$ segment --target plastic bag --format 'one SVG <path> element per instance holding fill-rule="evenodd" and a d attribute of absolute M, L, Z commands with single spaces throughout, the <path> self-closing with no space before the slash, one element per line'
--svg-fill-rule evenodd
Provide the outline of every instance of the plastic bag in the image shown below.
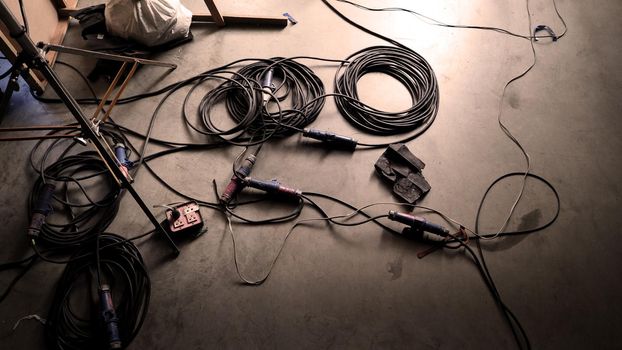
<path fill-rule="evenodd" d="M 146 46 L 157 46 L 173 40 L 188 36 L 192 17 L 192 13 L 177 0 L 110 0 L 105 6 L 105 21 L 108 32 L 113 35 L 126 39 L 130 39 Z"/>

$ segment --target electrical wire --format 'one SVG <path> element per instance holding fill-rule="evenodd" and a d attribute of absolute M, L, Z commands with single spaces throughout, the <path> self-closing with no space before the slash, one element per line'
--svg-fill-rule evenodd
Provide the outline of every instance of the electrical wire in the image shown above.
<path fill-rule="evenodd" d="M 265 102 L 269 102 L 273 100 L 264 101 L 263 108 L 259 109 L 260 116 L 250 125 L 249 132 L 254 133 L 264 129 L 269 132 L 277 128 L 272 137 L 283 137 L 288 136 L 310 124 L 316 119 L 322 109 L 325 100 L 316 98 L 325 94 L 324 86 L 319 77 L 308 67 L 294 60 L 280 57 L 275 57 L 268 60 L 259 61 L 241 68 L 233 78 L 237 82 L 244 86 L 249 81 L 259 82 L 259 86 L 262 90 L 267 89 L 271 91 L 277 101 L 282 102 L 289 101 L 289 107 L 279 112 L 270 112 Z M 226 84 L 232 88 L 228 90 L 226 102 L 227 109 L 234 118 L 239 121 L 243 119 L 244 113 L 249 108 L 245 93 L 231 82 Z M 273 72 L 273 82 L 271 87 L 262 86 L 262 82 L 269 71 Z M 263 91 L 255 91 L 256 99 L 261 101 Z M 242 76 L 247 79 L 242 81 L 238 76 Z M 289 126 L 284 128 L 283 124 Z"/>
<path fill-rule="evenodd" d="M 5 263 L 1 264 L 0 271 L 15 268 L 21 267 L 21 271 L 15 276 L 7 286 L 5 290 L 0 295 L 0 304 L 5 300 L 15 286 L 21 279 L 34 265 L 37 261 L 37 256 L 33 254 L 27 258 L 20 261 L 16 262 Z M 28 263 L 24 266 L 21 266 L 26 263 Z"/>
<path fill-rule="evenodd" d="M 57 160 L 47 166 L 47 161 L 53 151 L 61 142 L 55 141 L 44 153 L 38 165 L 34 159 L 34 155 L 43 142 L 39 141 L 31 152 L 30 160 L 33 168 L 40 173 L 30 194 L 29 208 L 33 208 L 45 184 L 50 183 L 56 184 L 56 190 L 53 198 L 56 206 L 61 208 L 50 215 L 42 227 L 38 239 L 52 246 L 71 246 L 92 239 L 97 233 L 105 230 L 113 221 L 118 211 L 118 199 L 121 189 L 96 151 L 85 151 L 71 155 L 67 154 L 76 146 L 76 141 L 72 141 L 61 153 Z M 98 184 L 94 188 L 90 184 L 94 181 Z M 29 219 L 33 214 L 29 209 Z M 95 191 L 103 191 L 103 195 Z"/>
<path fill-rule="evenodd" d="M 353 126 L 373 134 L 384 135 L 402 134 L 420 128 L 416 135 L 420 135 L 431 125 L 435 118 L 438 110 L 439 96 L 437 80 L 431 67 L 425 59 L 414 51 L 403 46 L 396 47 L 384 46 L 373 46 L 357 51 L 345 59 L 351 63 L 340 65 L 335 76 L 335 93 L 345 95 L 352 98 L 343 98 L 337 94 L 335 101 L 340 112 Z M 365 75 L 373 72 L 379 72 L 393 77 L 404 85 L 411 96 L 412 106 L 402 112 L 385 112 L 369 106 L 358 100 L 357 82 Z"/>
<path fill-rule="evenodd" d="M 142 325 L 148 310 L 151 288 L 150 280 L 141 255 L 135 245 L 120 236 L 109 234 L 102 234 L 94 241 L 83 245 L 82 249 L 76 252 L 76 257 L 68 263 L 57 285 L 57 289 L 48 314 L 45 333 L 48 346 L 53 349 L 108 349 L 108 338 L 101 318 L 96 316 L 101 312 L 99 302 L 92 301 L 90 297 L 100 291 L 104 283 L 110 286 L 117 316 L 119 331 L 123 347 L 127 347 L 136 336 Z M 78 297 L 87 298 L 80 305 L 91 305 L 85 310 L 76 309 Z M 103 250 L 95 249 L 98 244 L 112 246 Z M 96 259 L 92 254 L 94 249 L 100 256 Z"/>
<path fill-rule="evenodd" d="M 263 274 L 259 278 L 251 279 L 245 276 L 241 269 L 239 261 L 236 239 L 234 232 L 230 213 L 226 213 L 225 216 L 227 223 L 227 227 L 229 231 L 232 242 L 234 265 L 238 276 L 243 283 L 250 285 L 261 285 L 268 279 L 276 264 L 290 236 L 297 227 L 304 224 L 317 221 L 327 221 L 338 225 L 347 226 L 355 226 L 364 224 L 387 216 L 387 214 L 368 218 L 359 222 L 349 223 L 335 221 L 335 219 L 342 219 L 347 220 L 366 209 L 369 205 L 357 209 L 353 212 L 348 214 L 329 217 L 327 216 L 319 218 L 304 219 L 298 220 L 290 227 L 280 244 L 276 254 L 271 261 Z M 305 200 L 309 200 L 307 197 Z M 318 206 L 320 210 L 322 209 Z"/>
<path fill-rule="evenodd" d="M 307 99 L 307 103 L 298 104 L 296 108 L 289 110 L 280 110 L 277 115 L 271 115 L 268 112 L 268 118 L 256 119 L 263 114 L 257 110 L 261 110 L 258 96 L 263 89 L 258 82 L 261 78 L 261 74 L 268 68 L 264 66 L 262 71 L 251 77 L 239 78 L 240 72 L 230 72 L 223 69 L 210 70 L 209 73 L 191 78 L 187 80 L 171 85 L 157 91 L 142 95 L 132 96 L 122 102 L 131 102 L 138 99 L 156 95 L 162 93 L 166 93 L 165 98 L 161 100 L 161 104 L 171 94 L 180 88 L 194 83 L 195 87 L 209 79 L 221 79 L 226 81 L 220 85 L 222 90 L 215 89 L 209 92 L 213 95 L 208 94 L 209 98 L 204 98 L 205 104 L 201 103 L 203 110 L 198 113 L 203 117 L 204 125 L 207 125 L 208 131 L 205 133 L 214 136 L 233 135 L 233 139 L 224 139 L 225 143 L 244 145 L 260 145 L 272 136 L 279 136 L 278 131 L 290 132 L 296 128 L 300 128 L 297 123 L 302 120 L 303 122 L 307 122 L 308 114 L 305 109 L 310 103 L 319 102 L 323 105 L 324 98 L 330 95 L 334 95 L 339 107 L 339 103 L 345 103 L 347 112 L 351 112 L 351 105 L 355 105 L 358 108 L 370 108 L 359 101 L 356 92 L 356 81 L 363 75 L 370 72 L 379 71 L 386 73 L 388 68 L 393 69 L 389 62 L 393 60 L 380 56 L 386 53 L 386 49 L 406 49 L 406 53 L 410 54 L 415 52 L 392 40 L 375 33 L 377 37 L 385 38 L 389 42 L 397 46 L 397 48 L 387 47 L 377 47 L 362 50 L 348 57 L 348 64 L 342 63 L 340 67 L 344 69 L 342 75 L 338 72 L 335 79 L 335 94 L 318 94 L 313 98 Z M 427 110 L 429 114 L 428 119 L 422 123 L 415 126 L 413 123 L 400 124 L 404 120 L 398 120 L 396 124 L 394 119 L 383 120 L 379 119 L 372 119 L 372 123 L 368 125 L 367 115 L 345 116 L 350 122 L 369 132 L 386 135 L 390 135 L 398 133 L 402 131 L 410 131 L 420 127 L 424 132 L 434 119 L 438 105 L 438 91 L 436 86 L 436 103 L 431 104 L 427 103 L 427 107 L 434 106 L 433 111 Z M 476 237 L 485 238 L 495 238 L 504 234 L 512 214 L 521 197 L 524 190 L 524 184 L 527 178 L 531 176 L 529 162 L 529 156 L 517 140 L 505 126 L 501 119 L 501 108 L 500 108 L 498 120 L 500 126 L 506 135 L 519 147 L 526 157 L 527 165 L 527 171 L 524 173 L 519 173 L 524 176 L 522 190 L 511 209 L 507 219 L 502 226 L 495 234 L 489 235 L 480 234 L 476 225 L 475 233 Z M 216 103 L 222 100 L 224 96 L 228 97 L 226 101 L 228 110 L 234 117 L 238 123 L 232 130 L 220 130 L 211 120 L 209 113 L 210 108 Z M 156 155 L 145 156 L 145 151 L 146 147 L 150 140 L 151 133 L 155 120 L 155 116 L 161 105 L 160 103 L 151 121 L 148 133 L 145 136 L 145 140 L 142 151 L 140 153 L 141 160 L 138 162 L 139 166 L 145 164 L 149 160 L 179 151 L 208 145 L 208 143 L 200 145 L 185 145 L 177 144 L 179 147 L 160 152 Z M 290 220 L 300 215 L 304 203 L 302 199 L 293 215 L 286 215 L 281 218 L 262 220 L 250 220 L 237 216 L 228 208 L 224 211 L 226 214 L 229 228 L 231 233 L 234 246 L 235 242 L 231 221 L 231 217 L 236 217 L 241 220 L 253 224 L 285 221 Z M 412 74 L 402 76 L 401 73 L 387 73 L 406 85 L 413 97 L 413 101 L 421 101 L 422 99 L 417 93 L 421 94 L 425 87 L 430 87 L 431 83 L 423 78 L 419 77 L 413 83 L 424 83 L 422 86 L 408 85 L 409 81 L 404 81 L 404 76 L 412 77 Z M 493 294 L 500 301 L 500 297 L 487 269 L 480 247 L 480 252 L 481 263 L 477 259 L 477 255 L 467 246 L 463 243 L 465 248 L 473 257 L 476 263 Z M 385 217 L 385 215 L 374 217 L 368 217 L 365 221 L 354 223 L 344 223 L 332 222 L 338 217 L 311 219 L 309 220 L 322 220 L 345 225 L 357 225 L 372 221 L 378 223 L 378 219 Z M 510 323 L 515 322 L 523 335 L 527 344 L 530 344 L 518 321 L 503 303 L 499 302 L 504 309 Z M 534 57 L 534 64 L 520 75 L 509 81 L 504 88 L 501 100 L 502 104 L 507 87 L 513 82 L 528 73 L 535 64 L 535 49 L 531 41 L 532 50 Z M 287 239 L 298 223 L 298 221 L 287 234 L 282 246 L 264 278 L 260 283 L 263 283 L 268 276 L 280 254 Z M 278 104 L 278 102 L 283 101 L 286 95 L 293 90 L 290 88 L 285 88 L 285 94 L 276 96 L 280 88 L 275 88 L 275 93 L 271 96 L 271 100 Z M 354 56 L 366 50 L 370 50 L 379 48 L 383 51 L 376 52 L 368 57 L 358 61 Z M 247 111 L 254 113 L 253 117 L 249 113 L 236 114 L 239 110 L 235 109 L 239 107 L 237 103 L 242 104 L 248 101 L 248 105 Z M 243 133 L 250 131 L 251 136 L 246 140 L 239 142 L 234 139 Z M 306 193 L 304 199 L 310 202 L 312 206 L 324 213 L 322 209 L 315 203 L 306 197 L 313 194 Z M 230 102 L 229 96 L 235 96 L 241 93 L 238 97 L 232 97 L 232 99 L 242 97 L 235 105 L 229 106 L 235 102 Z M 559 198 L 554 188 L 550 186 L 555 193 L 558 203 L 558 208 L 557 213 L 551 222 L 547 226 L 554 221 L 559 213 Z M 293 113 L 289 116 L 294 118 L 292 124 L 284 115 L 289 111 Z M 338 83 L 342 83 L 346 90 L 338 91 Z M 229 73 L 232 77 L 223 77 L 218 75 L 224 73 Z M 254 141 L 253 139 L 260 131 L 263 135 Z M 237 265 L 237 256 L 235 254 L 236 268 L 241 277 L 240 271 Z M 434 80 L 434 85 L 436 85 L 436 80 L 430 67 L 431 76 Z M 491 188 L 489 188 L 484 196 L 483 202 Z M 382 63 L 374 62 L 375 59 L 381 59 Z M 352 68 L 358 63 L 361 65 L 356 69 Z M 169 142 L 167 146 L 174 146 L 174 142 Z M 434 100 L 434 94 L 424 96 L 431 96 L 430 99 Z M 380 111 L 380 116 L 385 117 L 384 112 Z M 369 144 L 360 144 L 363 146 L 376 146 Z M 506 174 L 512 176 L 518 175 L 518 173 Z M 492 187 L 500 180 L 496 180 L 491 186 Z M 328 1 L 323 0 L 329 7 L 333 7 L 326 2 Z M 527 2 L 527 10 L 529 15 L 529 5 Z M 158 140 L 165 144 L 168 143 L 163 140 Z M 481 204 L 478 213 L 478 219 L 481 209 Z M 222 67 L 230 67 L 232 63 Z M 336 11 L 343 19 L 343 15 Z M 360 25 L 354 24 L 357 27 L 362 28 Z M 190 93 L 185 97 L 188 100 Z M 367 32 L 371 32 L 367 29 L 363 28 Z M 238 63 L 247 60 L 239 60 Z M 259 63 L 265 63 L 262 59 Z M 91 101 L 97 101 L 96 97 Z M 564 24 L 563 18 L 559 16 Z M 534 38 L 531 36 L 523 38 Z M 489 29 L 487 28 L 476 28 L 479 29 Z M 344 113 L 340 107 L 340 112 Z M 101 251 L 96 248 L 96 252 Z M 559 14 L 555 5 L 556 12 Z M 97 239 L 96 244 L 100 243 Z M 564 35 L 566 30 L 564 32 L 560 37 Z M 285 73 L 282 78 L 285 79 Z M 301 223 L 306 220 L 300 220 Z M 516 330 L 512 327 L 513 332 Z M 217 142 L 213 144 L 221 144 Z M 458 239 L 458 243 L 462 242 Z"/>
<path fill-rule="evenodd" d="M 529 6 L 529 0 L 526 0 L 526 10 L 528 18 L 530 35 L 522 38 L 529 40 L 533 59 L 532 63 L 522 72 L 508 81 L 504 86 L 500 100 L 497 118 L 498 123 L 501 129 L 506 135 L 519 149 L 523 155 L 526 161 L 526 168 L 522 175 L 522 181 L 521 188 L 516 197 L 503 223 L 497 231 L 492 235 L 484 237 L 487 239 L 493 239 L 499 237 L 506 228 L 510 219 L 522 197 L 525 189 L 527 179 L 530 175 L 531 168 L 529 155 L 518 140 L 505 125 L 502 120 L 502 115 L 504 98 L 508 87 L 514 82 L 520 79 L 532 70 L 536 63 L 537 57 L 533 41 L 538 38 L 531 35 L 532 26 L 531 17 L 531 12 Z M 521 324 L 511 311 L 500 300 L 500 296 L 495 287 L 485 262 L 479 239 L 477 241 L 478 251 L 481 262 L 481 266 L 478 259 L 476 265 L 480 266 L 480 271 L 491 291 L 502 308 L 503 314 L 509 324 L 518 346 L 521 348 L 525 347 L 530 349 L 531 347 L 528 337 Z M 404 46 L 397 42 L 373 31 L 351 20 L 339 11 L 326 0 L 321 1 L 336 14 L 350 24 L 367 33 L 382 39 L 397 46 Z M 564 26 L 564 31 L 556 39 L 565 35 L 567 31 L 566 23 L 560 13 L 554 0 L 553 1 L 555 11 Z M 558 209 L 553 220 L 549 224 L 556 220 L 559 213 L 559 198 L 557 193 L 553 187 L 549 186 L 554 192 L 558 202 Z M 483 29 L 494 30 L 513 35 L 512 33 L 495 28 L 487 27 L 488 28 L 481 27 L 473 29 Z M 500 180 L 498 179 L 489 187 L 484 196 L 483 202 L 491 188 Z M 341 2 L 346 2 L 367 9 L 371 9 L 345 0 Z M 482 203 L 479 205 L 477 219 L 479 219 Z M 478 257 L 470 250 L 469 250 L 475 259 Z M 546 179 L 545 184 L 550 185 Z M 444 27 L 449 25 L 442 24 Z"/>
<path fill-rule="evenodd" d="M 423 22 L 427 24 L 449 28 L 464 29 L 470 29 L 492 31 L 511 36 L 529 40 L 548 38 L 554 38 L 558 39 L 563 37 L 567 32 L 567 25 L 564 19 L 561 15 L 556 4 L 556 0 L 552 0 L 553 6 L 557 16 L 564 28 L 561 34 L 554 36 L 550 35 L 526 35 L 515 33 L 505 29 L 496 27 L 488 26 L 471 25 L 449 24 L 435 19 L 416 11 L 410 9 L 399 7 L 377 8 L 370 7 L 348 0 L 336 0 L 336 1 L 349 4 L 364 10 L 377 12 L 392 11 L 409 13 L 423 20 Z"/>

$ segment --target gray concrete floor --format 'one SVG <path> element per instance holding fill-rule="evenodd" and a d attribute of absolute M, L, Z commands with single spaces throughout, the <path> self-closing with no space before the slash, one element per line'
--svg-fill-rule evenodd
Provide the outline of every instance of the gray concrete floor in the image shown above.
<path fill-rule="evenodd" d="M 402 241 L 370 225 L 351 228 L 303 227 L 293 233 L 269 280 L 260 287 L 242 286 L 235 273 L 231 240 L 221 215 L 204 209 L 210 232 L 183 246 L 180 257 L 168 261 L 165 243 L 154 238 L 138 244 L 150 270 L 153 290 L 149 314 L 131 349 L 280 348 L 514 348 L 511 333 L 474 267 L 464 255 L 440 251 L 421 260 L 415 255 L 428 246 Z M 557 1 L 569 26 L 568 35 L 557 43 L 536 45 L 538 61 L 532 72 L 509 89 L 503 105 L 503 118 L 533 158 L 533 172 L 549 179 L 559 191 L 562 209 L 558 221 L 546 230 L 523 237 L 505 238 L 485 245 L 487 261 L 504 299 L 522 322 L 535 349 L 620 348 L 622 247 L 616 241 L 622 221 L 619 213 L 622 175 L 620 125 L 622 75 L 620 46 L 622 1 Z M 496 33 L 433 27 L 402 13 L 369 13 L 338 3 L 348 16 L 411 47 L 431 62 L 440 83 L 441 103 L 437 121 L 426 134 L 408 144 L 412 151 L 428 164 L 424 171 L 433 189 L 421 204 L 440 210 L 472 227 L 478 202 L 491 181 L 506 172 L 523 170 L 525 165 L 518 150 L 500 131 L 496 119 L 503 84 L 531 63 L 529 42 Z M 224 13 L 270 14 L 291 13 L 300 23 L 282 30 L 196 27 L 194 41 L 157 57 L 181 65 L 168 76 L 159 68 L 140 69 L 126 94 L 139 93 L 243 57 L 309 55 L 342 59 L 359 48 L 382 43 L 341 21 L 319 1 L 220 2 Z M 303 189 L 336 195 L 357 205 L 395 200 L 372 171 L 380 150 L 345 153 L 328 152 L 302 146 L 298 136 L 265 147 L 254 173 L 264 178 L 275 178 Z M 35 174 L 27 165 L 27 154 L 34 142 L 0 143 L 0 215 L 2 224 L 0 262 L 27 255 L 25 204 Z M 12 332 L 14 321 L 32 313 L 45 317 L 61 267 L 40 263 L 29 272 L 0 307 L 0 349 L 34 349 L 43 347 L 43 326 L 30 320 Z M 450 0 L 422 2 L 381 2 L 387 6 L 402 5 L 449 23 L 489 25 L 526 33 L 527 21 L 523 2 L 469 1 Z M 210 199 L 212 178 L 223 186 L 230 175 L 230 164 L 239 148 L 174 155 L 151 164 L 164 178 L 190 194 Z M 263 227 L 235 226 L 242 270 L 249 278 L 264 273 L 291 223 Z M 63 106 L 39 104 L 24 89 L 14 96 L 3 126 L 60 123 L 72 120 Z M 554 197 L 541 184 L 531 181 L 509 227 L 527 227 L 546 221 L 554 211 Z M 381 108 L 397 108 L 407 103 L 404 90 L 385 78 L 376 76 L 361 82 L 363 99 Z M 483 228 L 491 231 L 502 222 L 520 183 L 510 180 L 495 190 L 484 209 Z M 131 197 L 125 196 L 120 214 L 109 230 L 131 236 L 151 229 Z M 181 93 L 165 106 L 154 135 L 177 140 L 189 139 L 179 117 Z M 157 98 L 117 107 L 115 119 L 122 124 L 145 130 Z M 135 185 L 148 204 L 168 203 L 179 199 L 159 186 L 145 170 L 141 172 Z M 329 100 L 314 126 L 370 139 L 348 125 Z M 562 30 L 549 0 L 531 1 L 534 22 Z M 87 92 L 74 74 L 59 65 L 57 71 L 77 97 Z M 334 66 L 305 61 L 331 88 Z M 93 62 L 61 54 L 62 59 L 88 69 Z M 77 26 L 73 26 L 65 43 L 81 46 Z M 15 272 L 0 273 L 0 288 L 4 288 Z M 345 209 L 325 202 L 330 214 L 347 213 Z M 187 2 L 193 11 L 202 10 L 202 1 Z M 263 211 L 248 209 L 249 215 L 261 215 Z M 303 219 L 317 216 L 306 209 Z M 385 213 L 389 206 L 372 210 Z"/>

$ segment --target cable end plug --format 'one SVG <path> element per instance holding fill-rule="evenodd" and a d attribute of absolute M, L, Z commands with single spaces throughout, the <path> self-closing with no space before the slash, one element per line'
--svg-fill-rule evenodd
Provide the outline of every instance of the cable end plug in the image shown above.
<path fill-rule="evenodd" d="M 315 139 L 321 141 L 327 145 L 336 148 L 344 149 L 350 151 L 354 151 L 358 143 L 358 141 L 350 137 L 336 134 L 328 131 L 319 130 L 317 129 L 305 128 L 303 131 L 303 137 Z"/>
<path fill-rule="evenodd" d="M 109 285 L 101 285 L 99 292 L 99 298 L 101 314 L 106 330 L 107 338 L 109 342 L 109 349 L 121 349 L 122 345 L 118 324 L 119 320 L 116 314 Z"/>
<path fill-rule="evenodd" d="M 261 79 L 262 97 L 262 102 L 264 106 L 268 103 L 272 96 L 273 90 L 273 82 L 272 84 L 274 73 L 274 68 L 269 68 L 262 77 Z"/>
<path fill-rule="evenodd" d="M 44 185 L 38 195 L 37 199 L 32 208 L 32 217 L 29 226 L 27 230 L 27 236 L 32 239 L 37 238 L 39 235 L 42 227 L 45 223 L 46 217 L 53 211 L 51 203 L 55 189 L 55 185 L 49 183 Z"/>

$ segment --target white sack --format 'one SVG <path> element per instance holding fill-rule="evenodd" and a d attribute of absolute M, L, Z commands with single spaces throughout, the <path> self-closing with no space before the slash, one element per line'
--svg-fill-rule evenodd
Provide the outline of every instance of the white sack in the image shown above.
<path fill-rule="evenodd" d="M 109 0 L 105 8 L 105 20 L 107 29 L 110 34 L 126 39 L 130 39 L 147 46 L 157 46 L 179 38 L 185 38 L 188 34 L 193 14 L 177 0 Z"/>

